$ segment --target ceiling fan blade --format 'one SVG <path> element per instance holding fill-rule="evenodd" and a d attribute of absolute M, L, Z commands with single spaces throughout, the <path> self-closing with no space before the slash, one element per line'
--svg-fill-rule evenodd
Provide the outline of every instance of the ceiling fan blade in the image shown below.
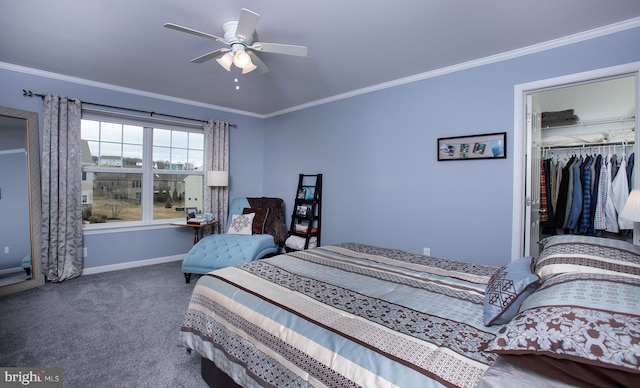
<path fill-rule="evenodd" d="M 253 64 L 256 65 L 258 72 L 262 74 L 269 72 L 269 68 L 265 65 L 255 53 L 251 51 L 247 51 L 251 58 Z"/>
<path fill-rule="evenodd" d="M 241 41 L 245 41 L 251 38 L 255 30 L 255 28 L 260 18 L 258 14 L 254 12 L 242 7 L 236 30 L 236 35 Z"/>
<path fill-rule="evenodd" d="M 271 43 L 259 42 L 255 42 L 250 48 L 260 52 L 281 54 L 299 56 L 306 57 L 308 52 L 307 47 L 303 46 L 292 45 Z"/>
<path fill-rule="evenodd" d="M 221 48 L 203 55 L 195 58 L 190 61 L 190 62 L 195 63 L 202 63 L 206 61 L 219 56 L 223 53 L 230 51 L 232 50 L 228 48 Z"/>
<path fill-rule="evenodd" d="M 171 23 L 164 23 L 164 27 L 178 31 L 179 31 L 202 37 L 213 40 L 218 41 L 225 42 L 223 43 L 228 44 L 224 39 L 207 33 L 196 30 Z"/>

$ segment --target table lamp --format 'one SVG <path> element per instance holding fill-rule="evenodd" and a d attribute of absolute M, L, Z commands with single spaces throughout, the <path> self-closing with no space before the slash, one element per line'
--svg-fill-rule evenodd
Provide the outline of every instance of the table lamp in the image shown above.
<path fill-rule="evenodd" d="M 207 186 L 216 187 L 224 187 L 228 186 L 228 182 L 229 176 L 228 171 L 207 171 Z"/>

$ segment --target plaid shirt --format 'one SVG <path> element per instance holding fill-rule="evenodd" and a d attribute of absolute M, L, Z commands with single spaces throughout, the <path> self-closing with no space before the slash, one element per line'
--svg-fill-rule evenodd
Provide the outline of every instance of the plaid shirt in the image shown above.
<path fill-rule="evenodd" d="M 580 226 L 580 233 L 586 233 L 592 223 L 590 211 L 591 205 L 591 166 L 593 163 L 593 157 L 589 157 L 582 168 L 583 170 L 583 195 L 582 212 L 582 216 Z"/>
<path fill-rule="evenodd" d="M 610 179 L 608 170 L 609 164 L 607 160 L 603 160 L 601 167 L 600 174 L 598 190 L 598 194 L 594 220 L 594 229 L 599 230 L 604 230 L 606 226 L 606 221 L 605 208 L 607 200 L 607 190 L 610 183 Z"/>
<path fill-rule="evenodd" d="M 545 171 L 544 160 L 540 160 L 540 205 L 541 213 L 540 211 L 539 221 L 542 222 L 548 221 L 548 212 L 547 189 L 547 181 Z"/>

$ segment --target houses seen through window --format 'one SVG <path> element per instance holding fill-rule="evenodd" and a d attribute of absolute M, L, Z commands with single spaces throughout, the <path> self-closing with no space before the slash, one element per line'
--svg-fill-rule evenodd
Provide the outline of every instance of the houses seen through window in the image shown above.
<path fill-rule="evenodd" d="M 185 207 L 193 207 L 202 212 L 204 149 L 204 138 L 202 130 L 183 128 L 157 128 L 151 125 L 132 125 L 110 117 L 106 119 L 82 119 L 81 126 L 82 150 L 82 193 L 83 219 L 86 224 L 113 223 L 148 223 L 156 221 L 183 217 Z"/>

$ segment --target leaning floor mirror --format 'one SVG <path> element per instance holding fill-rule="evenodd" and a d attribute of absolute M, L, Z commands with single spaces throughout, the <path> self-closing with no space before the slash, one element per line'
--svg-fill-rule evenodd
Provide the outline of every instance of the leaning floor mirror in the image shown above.
<path fill-rule="evenodd" d="M 40 270 L 41 218 L 40 148 L 39 143 L 38 114 L 13 108 L 0 107 L 0 213 L 1 217 L 0 222 L 0 296 L 26 290 L 44 284 L 44 277 Z"/>

